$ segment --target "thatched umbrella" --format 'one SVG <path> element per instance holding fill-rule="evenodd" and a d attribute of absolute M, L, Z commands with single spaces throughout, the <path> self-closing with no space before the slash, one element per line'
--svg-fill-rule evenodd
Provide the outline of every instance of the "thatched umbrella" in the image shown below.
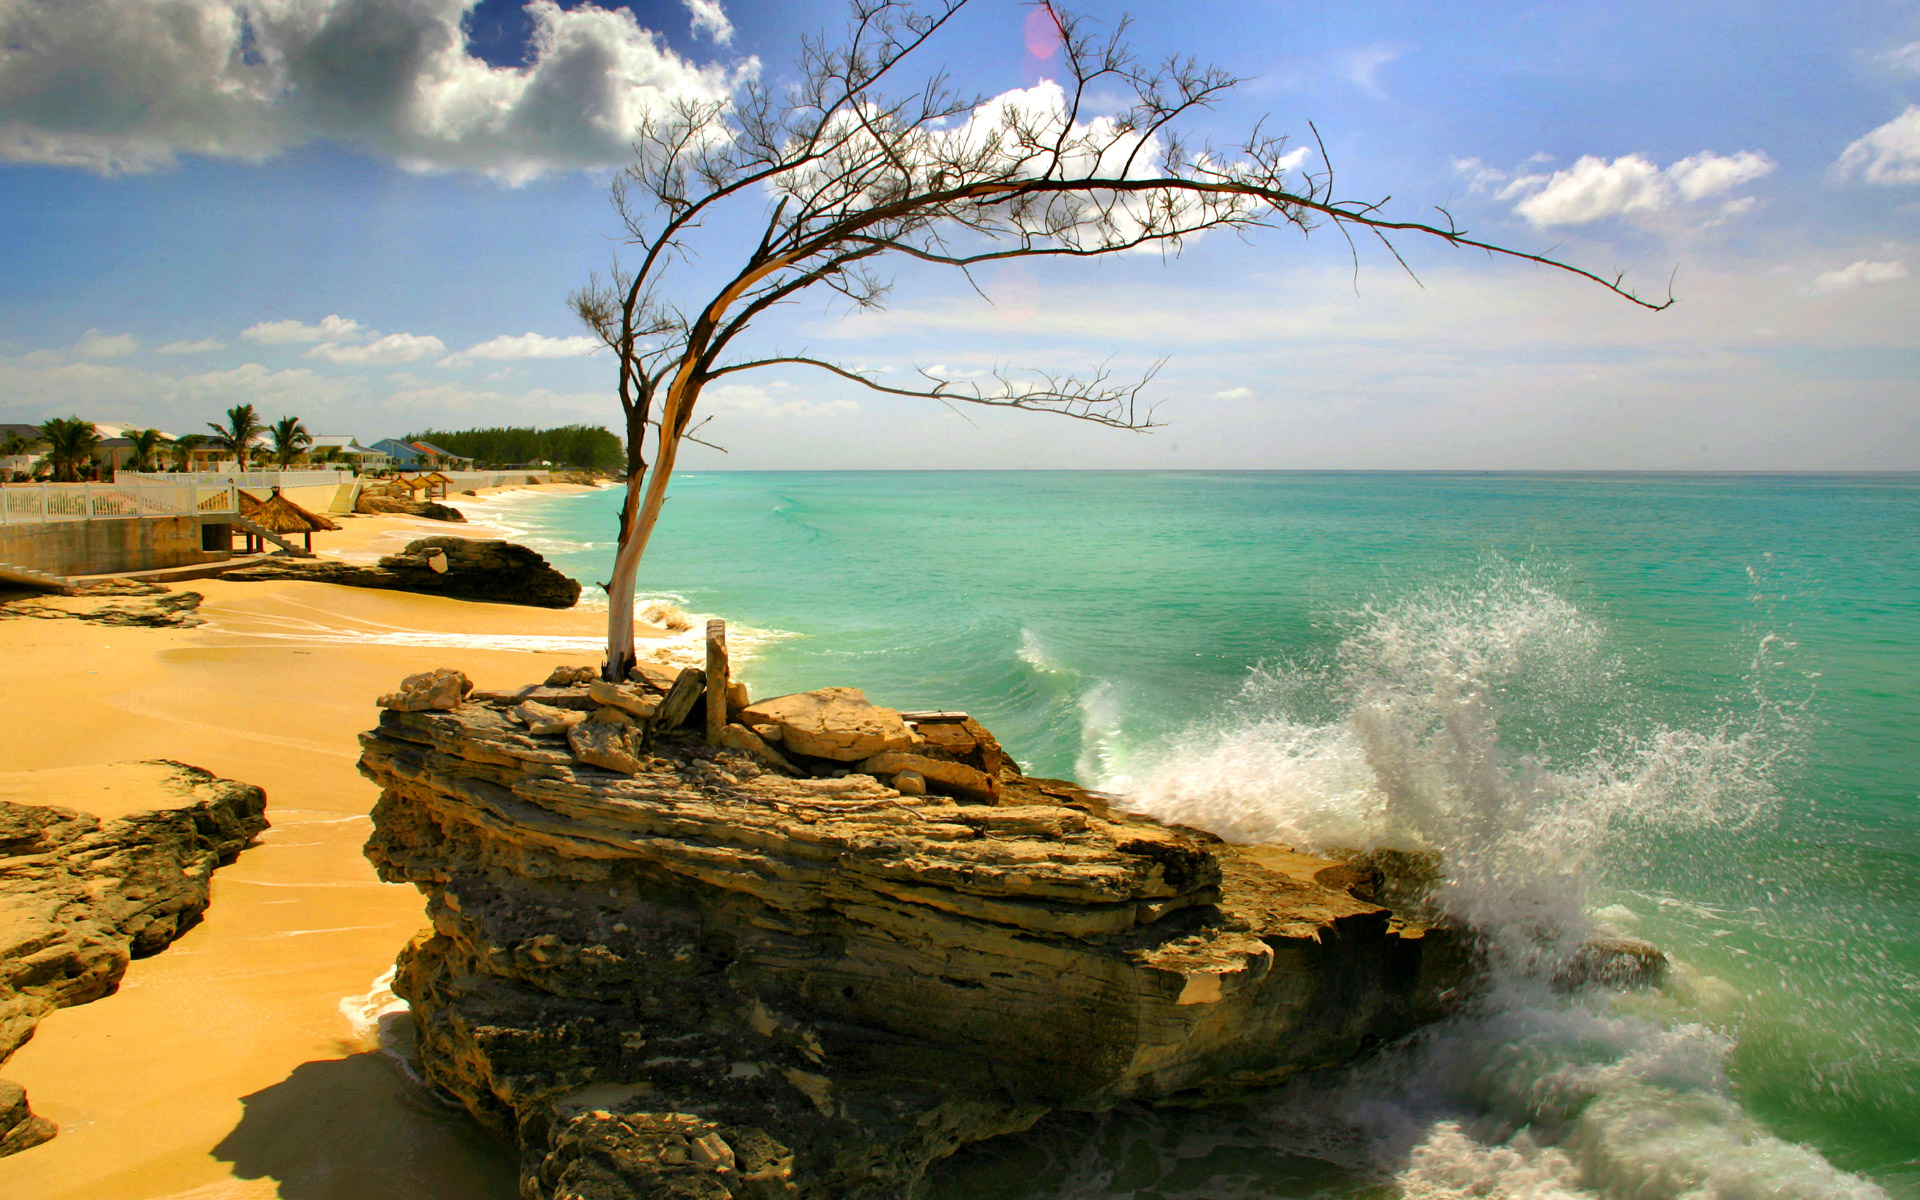
<path fill-rule="evenodd" d="M 433 499 L 433 487 L 438 486 L 441 499 L 446 499 L 448 495 L 448 488 L 452 481 L 449 477 L 436 470 L 424 477 L 424 482 L 428 485 L 427 498 Z"/>
<path fill-rule="evenodd" d="M 297 533 L 304 535 L 306 551 L 312 551 L 311 533 L 318 530 L 339 530 L 339 526 L 327 518 L 304 509 L 282 495 L 276 486 L 266 502 L 257 502 L 257 510 L 249 515 L 254 522 L 275 533 L 284 535 Z"/>

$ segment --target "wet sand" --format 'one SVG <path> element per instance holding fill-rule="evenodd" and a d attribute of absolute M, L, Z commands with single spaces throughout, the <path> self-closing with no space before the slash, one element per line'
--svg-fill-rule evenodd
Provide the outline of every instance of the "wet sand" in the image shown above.
<path fill-rule="evenodd" d="M 357 734 L 377 718 L 372 699 L 408 673 L 444 665 L 461 668 L 481 687 L 520 686 L 560 663 L 597 662 L 604 616 L 589 610 L 552 611 L 302 583 L 241 584 L 207 580 L 185 585 L 206 595 L 201 629 L 109 628 L 72 620 L 0 619 L 0 674 L 6 697 L 0 772 L 74 767 L 145 758 L 172 758 L 265 788 L 272 830 L 215 877 L 207 919 L 162 954 L 133 963 L 117 995 L 50 1015 L 0 1073 L 26 1086 L 33 1108 L 61 1126 L 54 1141 L 0 1161 L 0 1196 L 62 1199 L 286 1197 L 290 1200 L 506 1200 L 518 1194 L 509 1150 L 415 1088 L 341 1005 L 364 997 L 425 919 L 414 889 L 380 884 L 361 854 L 376 790 L 356 772 Z M 316 541 L 317 551 L 422 536 L 394 518 L 361 518 Z M 485 529 L 407 521 L 470 537 Z M 467 639 L 465 646 L 408 643 Z"/>

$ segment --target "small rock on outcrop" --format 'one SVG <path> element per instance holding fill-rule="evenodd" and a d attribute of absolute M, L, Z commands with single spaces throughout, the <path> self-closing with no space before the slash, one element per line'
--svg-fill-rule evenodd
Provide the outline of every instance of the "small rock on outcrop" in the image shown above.
<path fill-rule="evenodd" d="M 439 668 L 407 676 L 397 692 L 380 696 L 377 702 L 381 707 L 404 712 L 415 712 L 431 710 L 450 711 L 459 707 L 467 694 L 473 690 L 473 684 L 462 672 L 449 668 Z"/>
<path fill-rule="evenodd" d="M 995 778 L 962 763 L 945 761 L 918 754 L 896 751 L 888 751 L 861 761 L 857 769 L 876 778 L 897 780 L 903 773 L 917 777 L 922 790 L 913 794 L 923 794 L 927 790 L 977 802 L 992 803 L 997 800 L 999 789 Z"/>
<path fill-rule="evenodd" d="M 527 725 L 529 736 L 545 736 L 563 734 L 569 729 L 587 719 L 589 714 L 583 711 L 559 708 L 528 699 L 511 710 L 513 716 Z"/>
<path fill-rule="evenodd" d="M 585 764 L 629 775 L 639 773 L 642 765 L 634 744 L 634 728 L 631 717 L 617 708 L 602 708 L 586 720 L 567 728 L 567 740 L 575 758 Z"/>
<path fill-rule="evenodd" d="M 860 689 L 835 687 L 761 700 L 746 707 L 741 714 L 742 723 L 750 726 L 773 725 L 781 730 L 780 742 L 784 750 L 797 754 L 852 763 L 886 752 L 908 750 L 913 744 L 913 734 L 897 711 L 871 704 Z"/>

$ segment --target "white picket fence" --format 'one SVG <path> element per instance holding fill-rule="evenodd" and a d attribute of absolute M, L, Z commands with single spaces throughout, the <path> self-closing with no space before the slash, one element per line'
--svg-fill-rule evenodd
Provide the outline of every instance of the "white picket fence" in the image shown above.
<path fill-rule="evenodd" d="M 162 484 L 143 480 L 111 483 L 0 485 L 0 525 L 21 525 L 97 519 L 114 519 L 238 513 L 235 485 L 227 481 L 198 482 L 189 476 L 177 476 Z"/>
<path fill-rule="evenodd" d="M 200 472 L 181 474 L 120 471 L 116 475 L 117 480 L 144 483 L 169 483 L 186 480 L 205 485 L 231 484 L 252 491 L 268 491 L 276 487 L 286 489 L 321 486 L 335 486 L 354 481 L 354 472 L 348 468 L 318 468 L 295 470 Z"/>

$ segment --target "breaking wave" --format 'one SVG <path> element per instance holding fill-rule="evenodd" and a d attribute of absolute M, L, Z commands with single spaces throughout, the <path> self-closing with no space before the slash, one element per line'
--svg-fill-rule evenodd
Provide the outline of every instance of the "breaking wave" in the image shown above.
<path fill-rule="evenodd" d="M 1654 994 L 1556 992 L 1547 981 L 1595 931 L 1633 922 L 1618 864 L 1643 862 L 1649 845 L 1698 854 L 1771 819 L 1802 740 L 1801 708 L 1769 699 L 1779 644 L 1762 636 L 1744 694 L 1692 728 L 1637 718 L 1641 708 L 1600 623 L 1523 571 L 1495 562 L 1467 587 L 1436 589 L 1354 613 L 1349 634 L 1325 663 L 1267 665 L 1252 672 L 1228 712 L 1102 774 L 1100 784 L 1140 811 L 1243 841 L 1276 841 L 1329 854 L 1384 849 L 1417 853 L 1436 865 L 1429 902 L 1480 933 L 1491 978 L 1484 993 L 1454 1017 L 1357 1065 L 1286 1088 L 1235 1120 L 1231 1141 L 1336 1165 L 1409 1198 L 1614 1196 L 1653 1200 L 1884 1196 L 1881 1188 L 1832 1167 L 1813 1150 L 1776 1138 L 1738 1104 L 1727 1066 L 1737 1039 L 1715 1019 L 1714 1000 L 1731 989 L 1678 961 L 1670 984 Z M 1229 1138 L 1215 1117 L 1172 1124 L 1122 1116 L 1119 1137 L 1162 1165 L 1154 1184 L 1164 1196 L 1290 1195 L 1217 1172 L 1195 1193 L 1175 1186 Z M 1096 1155 L 1063 1165 L 1061 1197 L 1121 1196 L 1111 1141 Z M 1095 726 L 1110 723 L 1092 689 L 1083 769 L 1106 761 Z"/>

